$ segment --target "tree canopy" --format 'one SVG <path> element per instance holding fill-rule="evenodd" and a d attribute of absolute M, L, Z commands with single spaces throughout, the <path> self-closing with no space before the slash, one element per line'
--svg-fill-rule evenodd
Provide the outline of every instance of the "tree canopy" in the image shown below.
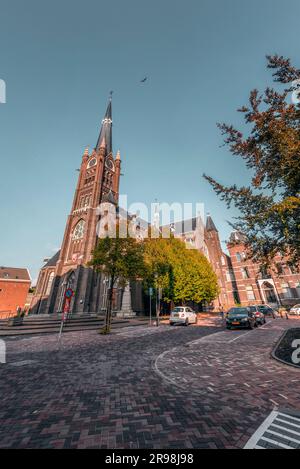
<path fill-rule="evenodd" d="M 273 71 L 274 82 L 285 85 L 282 91 L 269 87 L 261 94 L 256 88 L 250 93 L 249 104 L 238 110 L 243 116 L 249 131 L 244 133 L 225 123 L 218 125 L 227 145 L 234 156 L 241 157 L 252 172 L 252 182 L 250 186 L 240 187 L 236 184 L 227 187 L 218 182 L 214 178 L 204 175 L 221 199 L 226 202 L 229 208 L 233 203 L 239 211 L 239 215 L 232 224 L 235 229 L 244 233 L 246 237 L 246 244 L 250 254 L 256 261 L 270 264 L 275 255 L 279 252 L 288 259 L 291 264 L 298 266 L 300 261 L 300 106 L 297 97 L 300 87 L 300 70 L 292 66 L 290 60 L 276 55 L 267 57 L 267 67 Z"/>
<path fill-rule="evenodd" d="M 184 242 L 179 239 L 172 237 L 169 239 L 150 239 L 145 241 L 145 265 L 147 273 L 145 277 L 147 284 L 163 290 L 163 298 L 166 302 L 185 303 L 189 301 L 193 301 L 197 303 L 204 301 L 211 302 L 218 294 L 218 283 L 217 278 L 209 262 L 204 255 L 197 250 L 187 248 Z"/>

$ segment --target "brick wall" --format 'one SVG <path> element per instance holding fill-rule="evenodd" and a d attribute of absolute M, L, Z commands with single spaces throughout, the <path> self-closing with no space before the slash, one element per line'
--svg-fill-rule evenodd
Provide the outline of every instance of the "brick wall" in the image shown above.
<path fill-rule="evenodd" d="M 25 306 L 28 293 L 30 286 L 30 282 L 26 281 L 16 280 L 6 280 L 0 279 L 0 319 L 2 319 L 12 315 L 16 313 L 18 307 L 23 309 Z"/>

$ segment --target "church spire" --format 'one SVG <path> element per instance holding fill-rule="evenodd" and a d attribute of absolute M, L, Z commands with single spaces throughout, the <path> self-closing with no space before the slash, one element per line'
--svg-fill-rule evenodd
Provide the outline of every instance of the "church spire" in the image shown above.
<path fill-rule="evenodd" d="M 103 142 L 105 142 L 106 148 L 106 155 L 112 153 L 112 93 L 111 91 L 109 101 L 105 115 L 103 121 L 102 119 L 102 124 L 100 132 L 96 146 L 96 151 L 98 151 L 103 144 Z"/>

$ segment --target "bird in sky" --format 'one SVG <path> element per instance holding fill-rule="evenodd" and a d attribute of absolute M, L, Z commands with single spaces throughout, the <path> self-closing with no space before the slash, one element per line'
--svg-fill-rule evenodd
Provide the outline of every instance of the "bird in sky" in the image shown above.
<path fill-rule="evenodd" d="M 142 79 L 141 82 L 141 83 L 145 83 L 147 81 L 148 77 L 146 77 Z"/>

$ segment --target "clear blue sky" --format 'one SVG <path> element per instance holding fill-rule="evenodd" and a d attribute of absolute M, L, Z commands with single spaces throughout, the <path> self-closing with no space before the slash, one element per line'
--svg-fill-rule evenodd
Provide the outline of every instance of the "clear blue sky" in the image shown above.
<path fill-rule="evenodd" d="M 250 177 L 241 163 L 220 146 L 222 141 L 215 122 L 222 120 L 239 125 L 240 116 L 234 111 L 247 100 L 248 92 L 254 87 L 264 88 L 270 79 L 265 67 L 265 54 L 275 52 L 291 57 L 299 67 L 299 28 L 300 6 L 299 0 L 135 0 L 43 0 L 0 0 L 0 77 L 7 83 L 7 105 L 0 104 L 1 212 L 0 264 L 29 267 L 34 280 L 43 258 L 52 255 L 61 242 L 66 220 L 71 204 L 83 150 L 87 143 L 94 147 L 110 89 L 115 91 L 113 104 L 114 124 L 114 150 L 120 149 L 123 161 L 122 193 L 127 193 L 130 201 L 154 201 L 204 202 L 211 213 L 224 241 L 231 230 L 225 221 L 232 216 L 202 178 L 203 171 L 214 176 L 224 183 L 247 183 Z M 147 74 L 149 81 L 142 87 L 138 81 Z"/>

